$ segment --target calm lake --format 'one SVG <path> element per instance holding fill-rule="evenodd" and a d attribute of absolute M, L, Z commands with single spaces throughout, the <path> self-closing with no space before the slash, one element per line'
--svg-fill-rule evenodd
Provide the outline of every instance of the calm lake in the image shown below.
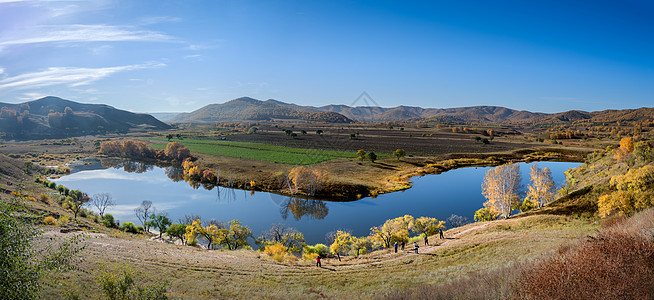
<path fill-rule="evenodd" d="M 150 200 L 158 212 L 166 212 L 175 223 L 186 214 L 200 215 L 203 220 L 214 219 L 225 222 L 235 219 L 250 227 L 256 237 L 275 223 L 284 222 L 304 233 L 307 243 L 324 243 L 325 234 L 336 229 L 349 229 L 356 236 L 368 235 L 370 227 L 382 224 L 385 220 L 408 214 L 415 217 L 428 216 L 443 220 L 453 214 L 466 217 L 472 222 L 475 210 L 481 208 L 485 199 L 481 193 L 481 184 L 488 167 L 474 167 L 457 169 L 440 174 L 413 178 L 414 186 L 406 191 L 380 195 L 376 199 L 368 198 L 350 202 L 337 202 L 303 199 L 262 192 L 254 192 L 228 188 L 194 189 L 187 182 L 170 180 L 165 168 L 135 164 L 118 168 L 106 168 L 97 163 L 73 168 L 73 174 L 53 180 L 71 189 L 78 189 L 90 195 L 109 192 L 117 204 L 106 211 L 122 222 L 130 221 L 139 224 L 133 210 L 144 200 Z M 562 162 L 538 162 L 539 167 L 549 167 L 558 188 L 565 182 L 564 172 L 581 164 Z M 520 168 L 524 185 L 528 184 L 530 164 L 522 163 Z"/>

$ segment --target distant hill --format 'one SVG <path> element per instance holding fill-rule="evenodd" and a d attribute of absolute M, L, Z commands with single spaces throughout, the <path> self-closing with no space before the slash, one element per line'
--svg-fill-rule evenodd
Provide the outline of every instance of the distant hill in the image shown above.
<path fill-rule="evenodd" d="M 352 122 L 352 120 L 338 113 L 329 111 L 323 111 L 312 107 L 289 104 L 274 100 L 269 100 L 263 101 L 247 97 L 242 97 L 220 104 L 211 104 L 189 113 L 183 113 L 178 115 L 171 119 L 171 122 L 188 123 L 223 122 L 248 121 L 261 121 L 277 119 L 296 120 L 335 123 L 347 123 Z"/>
<path fill-rule="evenodd" d="M 426 120 L 430 119 L 446 121 L 461 122 L 469 122 L 473 121 L 485 123 L 490 122 L 499 122 L 514 121 L 538 118 L 547 115 L 543 113 L 534 113 L 526 111 L 518 111 L 502 107 L 490 106 L 480 106 L 442 109 L 405 106 L 401 106 L 389 108 L 377 107 L 351 107 L 343 105 L 330 105 L 319 107 L 318 109 L 338 112 L 349 118 L 362 121 L 405 121 Z"/>
<path fill-rule="evenodd" d="M 167 122 L 174 118 L 176 116 L 180 114 L 180 112 L 161 112 L 157 113 L 147 113 L 162 122 Z"/>
<path fill-rule="evenodd" d="M 451 108 L 427 108 L 407 106 L 387 107 L 332 105 L 318 107 L 289 104 L 276 100 L 270 100 L 262 101 L 247 97 L 242 97 L 220 104 L 211 104 L 190 113 L 182 113 L 172 118 L 169 122 L 190 123 L 213 122 L 256 121 L 279 119 L 290 119 L 337 123 L 345 123 L 354 121 L 365 122 L 394 122 L 434 120 L 432 121 L 461 123 L 468 122 L 506 124 L 540 124 L 563 123 L 587 120 L 591 122 L 610 122 L 622 120 L 641 120 L 654 118 L 654 108 L 648 108 L 587 112 L 574 110 L 558 113 L 543 113 L 515 110 L 503 107 L 493 106 L 482 106 Z"/>
<path fill-rule="evenodd" d="M 117 109 L 107 105 L 99 104 L 84 104 L 55 97 L 45 97 L 40 99 L 18 104 L 0 103 L 0 134 L 6 139 L 32 139 L 69 137 L 90 134 L 100 134 L 114 132 L 125 132 L 135 129 L 153 129 L 158 130 L 171 128 L 170 126 L 146 114 L 139 114 Z"/>

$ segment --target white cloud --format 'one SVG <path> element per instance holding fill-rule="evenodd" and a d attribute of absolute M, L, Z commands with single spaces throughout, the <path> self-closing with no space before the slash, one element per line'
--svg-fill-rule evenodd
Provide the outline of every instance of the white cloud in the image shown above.
<path fill-rule="evenodd" d="M 20 96 L 20 100 L 33 100 L 42 98 L 47 96 L 46 94 L 36 93 L 29 92 L 31 93 L 26 93 L 22 94 L 25 96 L 21 97 Z"/>
<path fill-rule="evenodd" d="M 163 16 L 160 16 L 156 17 L 148 17 L 141 19 L 140 25 L 148 25 L 164 23 L 175 23 L 183 21 L 182 20 L 182 19 L 177 17 Z"/>
<path fill-rule="evenodd" d="M 136 30 L 131 27 L 106 25 L 90 25 L 74 24 L 72 25 L 60 25 L 36 26 L 32 32 L 20 32 L 19 38 L 13 39 L 10 38 L 0 41 L 0 47 L 14 45 L 44 43 L 70 43 L 93 42 L 123 42 L 127 41 L 144 42 L 176 42 L 175 38 L 160 32 L 145 30 Z"/>
<path fill-rule="evenodd" d="M 0 67 L 0 74 L 1 76 L 4 72 L 5 71 L 4 68 Z"/>
<path fill-rule="evenodd" d="M 5 89 L 22 89 L 39 88 L 48 86 L 65 84 L 71 87 L 75 87 L 89 84 L 118 72 L 136 70 L 150 68 L 162 67 L 166 65 L 162 63 L 148 63 L 146 64 L 141 64 L 122 66 L 103 68 L 86 68 L 64 67 L 55 67 L 49 68 L 43 71 L 28 73 L 10 77 L 0 80 L 0 90 Z"/>

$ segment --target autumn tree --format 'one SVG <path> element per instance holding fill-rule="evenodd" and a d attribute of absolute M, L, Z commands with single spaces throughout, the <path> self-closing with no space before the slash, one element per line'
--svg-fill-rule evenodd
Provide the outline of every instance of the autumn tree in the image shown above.
<path fill-rule="evenodd" d="M 352 239 L 352 243 L 350 246 L 350 251 L 357 257 L 361 254 L 365 254 L 370 252 L 373 250 L 374 244 L 372 238 L 368 236 L 363 236 L 365 237 L 353 237 Z"/>
<path fill-rule="evenodd" d="M 192 241 L 197 241 L 197 237 L 200 236 L 204 238 L 208 243 L 207 248 L 209 249 L 213 249 L 212 247 L 214 243 L 220 241 L 221 236 L 225 234 L 224 229 L 224 223 L 213 223 L 203 226 L 200 219 L 197 219 L 187 226 L 186 229 L 185 239 L 190 243 Z"/>
<path fill-rule="evenodd" d="M 598 213 L 602 218 L 613 214 L 630 216 L 635 212 L 654 205 L 654 193 L 651 188 L 654 183 L 654 165 L 645 165 L 644 167 L 629 170 L 626 174 L 613 176 L 610 181 L 610 186 L 614 191 L 604 195 L 600 196 L 598 203 Z"/>
<path fill-rule="evenodd" d="M 168 143 L 164 151 L 164 153 L 169 159 L 181 162 L 190 157 L 191 157 L 190 150 L 182 144 L 178 142 L 171 142 L 169 143 Z"/>
<path fill-rule="evenodd" d="M 631 155 L 634 150 L 634 145 L 633 138 L 629 137 L 625 137 L 620 140 L 620 146 L 615 152 L 614 156 L 616 160 L 620 161 L 624 161 L 629 159 Z"/>
<path fill-rule="evenodd" d="M 148 200 L 144 200 L 139 207 L 135 208 L 134 211 L 136 216 L 141 222 L 144 227 L 145 231 L 148 232 L 150 227 L 146 224 L 151 214 L 154 214 L 154 209 L 152 206 L 152 202 Z"/>
<path fill-rule="evenodd" d="M 366 151 L 362 149 L 357 151 L 356 155 L 359 160 L 363 160 L 366 159 L 367 152 Z"/>
<path fill-rule="evenodd" d="M 115 206 L 115 202 L 109 193 L 99 193 L 92 196 L 91 200 L 91 204 L 98 210 L 98 213 L 102 219 L 103 215 L 104 217 L 105 210 L 109 207 Z"/>
<path fill-rule="evenodd" d="M 427 217 L 421 217 L 414 220 L 411 230 L 416 233 L 420 233 L 426 235 L 424 236 L 429 236 L 433 235 L 437 233 L 439 229 L 445 228 L 445 221 L 440 221 L 435 218 Z"/>
<path fill-rule="evenodd" d="M 530 168 L 530 176 L 531 182 L 528 188 L 527 195 L 524 201 L 528 201 L 534 207 L 541 207 L 546 205 L 553 200 L 555 194 L 554 183 L 550 170 L 546 167 L 542 169 L 536 164 L 533 164 Z"/>
<path fill-rule="evenodd" d="M 252 236 L 252 232 L 247 226 L 243 225 L 237 220 L 233 220 L 227 223 L 228 228 L 223 228 L 219 230 L 218 238 L 217 242 L 222 245 L 226 246 L 230 250 L 235 250 L 241 247 L 248 245 L 247 239 Z"/>
<path fill-rule="evenodd" d="M 300 190 L 302 190 L 308 194 L 313 196 L 320 191 L 327 180 L 327 172 L 321 169 L 311 169 L 304 167 L 300 166 L 292 169 L 289 173 L 287 177 L 288 182 L 291 189 L 291 193 L 296 193 Z"/>
<path fill-rule="evenodd" d="M 292 252 L 300 252 L 305 244 L 305 240 L 304 235 L 300 232 L 284 223 L 278 223 L 272 225 L 270 229 L 262 233 L 260 237 L 256 239 L 256 243 L 260 245 L 264 246 L 268 244 L 278 243 L 282 245 Z"/>
<path fill-rule="evenodd" d="M 398 160 L 406 155 L 406 153 L 404 149 L 396 149 L 393 153 L 393 154 L 397 159 Z"/>
<path fill-rule="evenodd" d="M 71 190 L 69 193 L 69 197 L 66 198 L 67 200 L 66 204 L 69 210 L 70 209 L 74 214 L 75 220 L 77 216 L 80 211 L 90 200 L 89 196 L 86 194 L 78 190 Z"/>
<path fill-rule="evenodd" d="M 330 246 L 330 251 L 335 254 L 336 254 L 339 261 L 341 260 L 340 255 L 345 255 L 350 252 L 353 241 L 356 238 L 352 236 L 350 232 L 338 230 L 335 234 L 333 243 Z"/>
<path fill-rule="evenodd" d="M 149 217 L 149 221 L 146 222 L 148 227 L 156 228 L 159 232 L 159 237 L 161 240 L 163 234 L 168 228 L 172 223 L 172 221 L 168 218 L 166 214 L 160 214 L 162 213 L 158 214 L 151 214 Z"/>
<path fill-rule="evenodd" d="M 489 208 L 481 208 L 475 212 L 474 217 L 475 222 L 480 222 L 491 221 L 495 220 L 499 217 L 499 213 L 496 211 Z"/>
<path fill-rule="evenodd" d="M 372 227 L 370 235 L 373 239 L 382 244 L 385 248 L 389 248 L 394 241 L 407 241 L 409 236 L 409 229 L 413 226 L 414 218 L 408 214 L 404 216 L 388 220 L 383 224 L 379 226 Z"/>
<path fill-rule="evenodd" d="M 484 207 L 488 208 L 497 212 L 503 217 L 507 218 L 510 216 L 513 209 L 520 198 L 520 173 L 518 164 L 511 164 L 509 165 L 502 165 L 491 169 L 487 171 L 482 184 L 482 194 L 486 197 L 487 201 L 484 203 Z"/>

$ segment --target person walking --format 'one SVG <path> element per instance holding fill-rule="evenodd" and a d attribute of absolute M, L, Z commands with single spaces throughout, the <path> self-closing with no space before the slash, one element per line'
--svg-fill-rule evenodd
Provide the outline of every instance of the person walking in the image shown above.
<path fill-rule="evenodd" d="M 406 245 L 405 241 L 402 241 L 401 244 L 401 249 L 404 250 L 405 248 L 405 243 Z"/>
<path fill-rule="evenodd" d="M 424 241 L 425 245 L 429 245 L 428 242 L 428 237 L 425 233 L 424 237 Z"/>
<path fill-rule="evenodd" d="M 396 242 L 394 244 L 394 248 L 396 254 L 398 251 L 398 243 Z"/>
<path fill-rule="evenodd" d="M 441 229 L 439 229 L 440 239 L 444 239 L 445 238 L 443 232 L 443 230 Z"/>
<path fill-rule="evenodd" d="M 415 253 L 418 254 L 418 249 L 419 247 L 417 242 L 414 242 L 414 245 Z"/>
<path fill-rule="evenodd" d="M 316 261 L 316 265 L 317 267 L 321 267 L 321 257 L 319 256 L 317 256 Z"/>

